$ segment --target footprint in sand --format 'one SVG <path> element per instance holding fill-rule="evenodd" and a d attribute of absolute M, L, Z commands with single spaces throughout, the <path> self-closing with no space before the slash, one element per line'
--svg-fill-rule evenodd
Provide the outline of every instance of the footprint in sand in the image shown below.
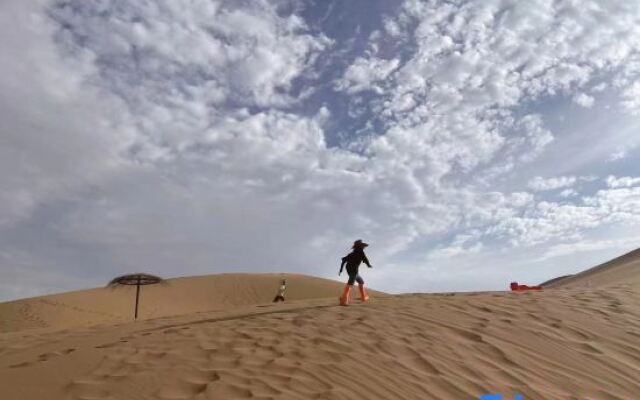
<path fill-rule="evenodd" d="M 27 367 L 33 364 L 32 362 L 22 362 L 22 363 L 11 365 L 10 364 L 9 368 L 22 368 Z"/>
<path fill-rule="evenodd" d="M 119 342 L 111 342 L 113 343 L 108 343 L 96 346 L 93 347 L 97 349 L 102 349 L 111 348 L 119 345 L 121 343 Z"/>
<path fill-rule="evenodd" d="M 73 348 L 69 348 L 67 349 L 53 352 L 43 353 L 38 356 L 36 362 L 44 362 L 56 357 L 61 356 L 72 353 L 77 349 Z M 27 367 L 35 363 L 27 361 L 9 366 L 9 368 L 20 368 Z"/>
<path fill-rule="evenodd" d="M 220 380 L 220 377 L 217 371 L 201 369 L 199 370 L 192 371 L 184 377 L 178 382 L 162 387 L 156 394 L 159 399 L 191 399 L 206 391 L 208 386 L 213 383 Z"/>

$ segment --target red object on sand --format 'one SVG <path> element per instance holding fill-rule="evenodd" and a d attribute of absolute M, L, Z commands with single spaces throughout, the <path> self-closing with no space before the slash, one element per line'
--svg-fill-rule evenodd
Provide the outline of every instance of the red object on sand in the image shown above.
<path fill-rule="evenodd" d="M 516 282 L 511 282 L 510 287 L 512 292 L 513 291 L 519 291 L 538 290 L 542 290 L 542 286 L 534 286 L 520 285 Z"/>

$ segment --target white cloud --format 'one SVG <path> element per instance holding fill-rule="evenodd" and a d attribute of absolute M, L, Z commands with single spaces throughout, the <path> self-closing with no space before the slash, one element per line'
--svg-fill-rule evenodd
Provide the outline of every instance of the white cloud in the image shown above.
<path fill-rule="evenodd" d="M 336 82 L 336 89 L 343 90 L 351 94 L 367 90 L 373 90 L 382 91 L 376 85 L 376 83 L 384 80 L 399 66 L 399 60 L 395 59 L 387 60 L 375 58 L 365 59 L 359 56 L 347 69 L 343 78 Z"/>
<path fill-rule="evenodd" d="M 640 113 L 640 79 L 639 81 L 634 82 L 629 86 L 623 90 L 622 95 L 622 99 L 621 104 L 624 109 L 628 112 L 632 114 L 636 115 Z"/>
<path fill-rule="evenodd" d="M 611 188 L 625 188 L 640 185 L 640 177 L 636 178 L 632 177 L 622 177 L 608 176 L 606 179 L 607 186 Z"/>
<path fill-rule="evenodd" d="M 424 3 L 409 0 L 403 4 L 403 11 L 396 19 L 385 19 L 389 35 L 401 41 L 412 39 L 411 45 L 416 47 L 416 53 L 376 86 L 390 88 L 381 93 L 380 106 L 374 110 L 389 129 L 372 143 L 372 150 L 384 148 L 387 153 L 410 153 L 412 159 L 430 160 L 434 173 L 446 176 L 459 168 L 468 171 L 489 167 L 486 177 L 511 171 L 520 163 L 533 161 L 553 140 L 553 136 L 538 114 L 515 119 L 512 107 L 522 102 L 586 87 L 597 72 L 621 66 L 637 49 L 640 37 L 630 20 L 613 28 L 594 23 L 600 18 L 610 18 L 610 13 L 632 14 L 637 6 L 578 7 L 566 2 L 553 7 L 543 1 L 535 5 L 536 13 L 528 12 L 528 7 L 514 1 L 505 11 L 497 3 L 469 3 L 458 6 L 440 2 Z M 378 56 L 358 57 L 350 69 L 361 71 L 377 70 L 380 62 Z M 582 91 L 574 94 L 574 99 L 587 108 L 593 104 L 593 98 Z M 428 151 L 419 151 L 426 140 Z M 628 40 L 616 40 L 623 33 Z M 383 44 L 385 35 L 378 35 Z"/>
<path fill-rule="evenodd" d="M 588 197 L 583 197 L 581 203 L 569 204 L 562 204 L 544 201 L 538 203 L 533 207 L 527 208 L 522 214 L 504 219 L 489 227 L 485 232 L 489 235 L 494 235 L 506 239 L 514 246 L 532 246 L 558 239 L 567 240 L 571 239 L 576 240 L 581 238 L 591 230 L 613 224 L 628 225 L 634 225 L 640 223 L 640 187 L 608 189 L 598 191 L 595 195 Z"/>
<path fill-rule="evenodd" d="M 476 254 L 483 250 L 483 246 L 482 242 L 478 240 L 481 235 L 481 231 L 472 231 L 469 233 L 461 234 L 457 235 L 448 246 L 440 247 L 429 253 L 427 260 L 430 261 L 434 261 L 451 258 Z"/>
<path fill-rule="evenodd" d="M 577 253 L 594 252 L 601 250 L 608 250 L 617 249 L 621 251 L 627 249 L 636 247 L 640 241 L 640 236 L 634 236 L 625 238 L 610 240 L 603 239 L 597 240 L 582 240 L 578 242 L 568 243 L 563 243 L 551 246 L 544 253 L 537 261 L 542 261 L 555 258 L 573 255 Z"/>
<path fill-rule="evenodd" d="M 608 159 L 609 162 L 613 162 L 624 159 L 627 155 L 626 151 L 623 150 L 619 150 L 611 154 Z"/>
<path fill-rule="evenodd" d="M 175 113 L 175 106 L 185 108 L 183 118 L 206 119 L 206 109 L 199 108 L 203 103 L 221 107 L 231 103 L 249 106 L 284 106 L 294 101 L 289 92 L 293 80 L 301 74 L 331 42 L 324 36 L 312 36 L 302 19 L 296 15 L 283 16 L 278 14 L 277 5 L 262 1 L 254 2 L 249 6 L 238 7 L 215 1 L 198 0 L 185 7 L 178 2 L 164 1 L 157 3 L 126 3 L 119 7 L 100 6 L 80 1 L 56 2 L 48 12 L 60 26 L 57 36 L 58 41 L 69 53 L 88 52 L 93 55 L 101 79 L 96 81 L 146 112 L 163 107 L 170 108 L 169 114 Z M 109 8 L 109 12 L 102 12 L 104 7 Z"/>
<path fill-rule="evenodd" d="M 120 171 L 127 163 L 119 156 L 132 141 L 132 132 L 127 126 L 128 121 L 125 107 L 115 98 L 83 85 L 82 76 L 93 72 L 92 57 L 82 52 L 74 61 L 62 59 L 49 42 L 54 28 L 41 13 L 37 3 L 23 4 L 8 2 L 0 10 L 0 36 L 2 40 L 3 56 L 0 60 L 0 133 L 3 143 L 0 149 L 0 225 L 10 225 L 27 218 L 43 203 L 73 197 L 75 192 Z"/>
<path fill-rule="evenodd" d="M 459 135 L 449 126 L 454 121 L 464 120 L 476 125 L 472 136 L 491 138 L 494 145 L 475 149 L 472 164 L 477 166 L 499 156 L 506 166 L 515 160 L 507 155 L 511 143 L 522 143 L 524 136 L 510 117 L 514 106 L 524 101 L 564 93 L 570 94 L 586 86 L 597 73 L 619 67 L 627 68 L 625 63 L 640 49 L 640 34 L 635 28 L 634 16 L 615 26 L 604 26 L 594 21 L 609 20 L 612 15 L 636 16 L 638 5 L 618 4 L 577 6 L 569 2 L 562 2 L 553 7 L 546 1 L 529 4 L 510 2 L 508 8 L 501 3 L 469 3 L 454 5 L 448 3 L 407 1 L 403 5 L 403 11 L 395 20 L 386 19 L 386 25 L 390 26 L 389 35 L 395 38 L 412 38 L 411 45 L 417 48 L 416 53 L 387 78 L 386 85 L 391 88 L 384 95 L 382 107 L 377 110 L 394 133 L 403 128 L 414 144 L 427 135 L 431 138 L 449 136 L 463 149 L 473 144 L 465 142 L 471 135 Z M 532 138 L 529 149 L 520 148 L 516 161 L 531 161 L 551 142 L 553 135 L 539 123 L 538 133 Z M 352 67 L 366 70 L 367 61 L 373 70 L 379 61 L 374 56 L 359 59 Z M 593 98 L 584 93 L 574 93 L 575 99 L 585 106 L 592 106 Z M 494 172 L 501 169 L 493 165 Z"/>
<path fill-rule="evenodd" d="M 228 112 L 221 110 L 234 103 L 244 106 L 286 105 L 293 100 L 287 89 L 329 42 L 324 36 L 314 37 L 308 34 L 303 21 L 297 16 L 282 17 L 268 3 L 255 3 L 253 8 L 224 7 L 214 2 L 197 2 L 183 9 L 172 3 L 131 3 L 102 12 L 111 5 L 71 1 L 53 3 L 47 10 L 49 19 L 42 8 L 46 3 L 27 6 L 17 3 L 5 3 L 11 9 L 3 14 L 4 57 L 2 63 L 3 136 L 10 139 L 2 149 L 6 172 L 1 176 L 3 209 L 0 222 L 27 218 L 39 204 L 75 196 L 72 190 L 100 182 L 103 177 L 135 161 L 147 163 L 167 162 L 179 157 L 211 157 L 211 162 L 226 152 L 242 153 L 245 160 L 236 162 L 261 164 L 262 154 L 273 160 L 295 153 L 298 158 L 324 147 L 323 134 L 314 123 L 285 113 L 271 112 L 251 116 L 242 108 Z M 281 129 L 297 123 L 297 133 Z"/>
<path fill-rule="evenodd" d="M 592 87 L 590 91 L 592 93 L 598 93 L 602 92 L 607 89 L 608 85 L 606 82 L 602 82 Z"/>
<path fill-rule="evenodd" d="M 574 103 L 575 103 L 585 108 L 591 108 L 595 102 L 595 98 L 584 93 L 577 93 L 573 98 Z"/>
<path fill-rule="evenodd" d="M 565 176 L 548 178 L 546 179 L 538 176 L 534 178 L 529 181 L 528 186 L 531 190 L 538 191 L 547 191 L 559 189 L 568 187 L 573 186 L 576 182 L 576 177 L 572 176 Z"/>
<path fill-rule="evenodd" d="M 637 15 L 637 4 L 610 3 L 604 6 L 598 3 L 576 5 L 566 2 L 553 5 L 544 1 L 524 4 L 514 1 L 501 15 L 498 3 L 468 3 L 458 7 L 445 4 L 427 4 L 409 0 L 405 4 L 406 13 L 420 23 L 416 33 L 420 45 L 424 45 L 419 63 L 428 71 L 437 71 L 438 65 L 457 66 L 467 64 L 475 73 L 466 73 L 470 90 L 482 83 L 497 85 L 505 89 L 515 86 L 518 90 L 505 90 L 511 96 L 510 103 L 523 92 L 532 94 L 555 91 L 587 80 L 589 75 L 594 69 L 612 65 L 620 65 L 638 45 L 635 40 L 640 34 L 634 29 L 633 15 Z M 455 38 L 454 52 L 442 52 L 437 45 L 443 37 L 446 41 Z M 627 18 L 614 27 L 599 21 L 627 13 Z M 623 40 L 615 40 L 617 33 L 631 35 Z M 535 7 L 536 13 L 528 12 L 527 7 Z M 534 37 L 535 41 L 525 40 Z"/>
<path fill-rule="evenodd" d="M 560 195 L 561 197 L 568 198 L 577 196 L 579 194 L 573 189 L 566 189 L 562 191 L 561 190 Z"/>

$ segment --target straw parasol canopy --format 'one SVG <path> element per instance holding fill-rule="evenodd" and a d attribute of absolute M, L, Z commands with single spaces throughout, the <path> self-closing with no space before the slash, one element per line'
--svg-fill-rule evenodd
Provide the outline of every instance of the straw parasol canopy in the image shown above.
<path fill-rule="evenodd" d="M 166 282 L 161 278 L 154 275 L 143 273 L 135 273 L 119 276 L 113 279 L 108 283 L 107 287 L 114 288 L 121 285 L 130 286 L 136 285 L 136 295 L 135 306 L 134 319 L 137 319 L 138 315 L 138 309 L 140 294 L 140 286 L 162 283 Z"/>

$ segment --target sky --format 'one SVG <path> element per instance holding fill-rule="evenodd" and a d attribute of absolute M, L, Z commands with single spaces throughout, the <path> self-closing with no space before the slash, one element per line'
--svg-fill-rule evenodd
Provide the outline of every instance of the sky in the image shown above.
<path fill-rule="evenodd" d="M 355 239 L 364 239 L 373 268 L 363 274 L 369 286 L 391 292 L 431 292 L 506 289 L 511 281 L 533 284 L 590 267 L 640 246 L 640 1 L 498 0 L 458 1 L 316 0 L 230 1 L 208 0 L 2 0 L 0 8 L 0 301 L 104 285 L 115 275 L 140 271 L 170 277 L 232 272 L 289 272 L 336 279 L 340 261 Z"/>

